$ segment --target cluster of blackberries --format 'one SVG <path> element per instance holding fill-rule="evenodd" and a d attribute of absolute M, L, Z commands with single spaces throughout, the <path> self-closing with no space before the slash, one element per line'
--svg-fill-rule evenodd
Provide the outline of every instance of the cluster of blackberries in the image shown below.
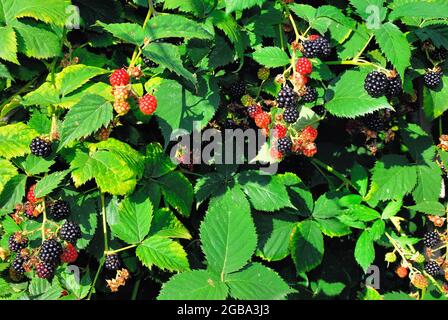
<path fill-rule="evenodd" d="M 394 77 L 388 77 L 383 73 L 379 71 L 372 71 L 365 77 L 364 87 L 368 94 L 373 97 L 377 98 L 385 95 L 387 98 L 391 99 L 392 97 L 400 95 L 402 91 L 402 83 L 399 74 Z"/>
<path fill-rule="evenodd" d="M 30 144 L 30 150 L 33 155 L 41 157 L 47 157 L 51 155 L 52 151 L 52 147 L 51 142 L 50 142 L 39 137 L 35 137 Z"/>
<path fill-rule="evenodd" d="M 429 70 L 424 76 L 424 82 L 427 87 L 434 90 L 438 88 L 442 82 L 442 78 L 443 74 L 442 71 L 438 70 L 434 71 L 435 70 Z"/>
<path fill-rule="evenodd" d="M 331 54 L 331 47 L 328 39 L 318 36 L 312 36 L 307 40 L 306 40 L 302 43 L 303 49 L 303 55 L 308 58 L 322 58 L 326 57 Z"/>

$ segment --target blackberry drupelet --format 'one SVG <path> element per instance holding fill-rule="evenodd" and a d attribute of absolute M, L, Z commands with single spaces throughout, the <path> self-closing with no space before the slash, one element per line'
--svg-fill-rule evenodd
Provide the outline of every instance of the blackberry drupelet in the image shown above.
<path fill-rule="evenodd" d="M 364 87 L 368 94 L 373 97 L 376 98 L 383 96 L 387 92 L 388 86 L 388 81 L 387 77 L 384 73 L 377 71 L 372 71 L 366 76 L 364 84 Z"/>
<path fill-rule="evenodd" d="M 437 245 L 440 241 L 440 237 L 438 233 L 434 231 L 430 231 L 430 232 L 425 233 L 424 237 L 423 242 L 426 247 L 433 248 L 437 246 Z"/>
<path fill-rule="evenodd" d="M 245 84 L 241 81 L 237 81 L 231 85 L 229 90 L 230 92 L 230 96 L 233 100 L 238 101 L 246 92 L 246 88 Z"/>
<path fill-rule="evenodd" d="M 292 107 L 288 108 L 285 108 L 283 115 L 283 118 L 286 123 L 295 123 L 299 117 L 299 113 L 297 109 L 298 108 Z"/>
<path fill-rule="evenodd" d="M 55 270 L 55 266 L 53 263 L 44 261 L 41 261 L 36 267 L 36 273 L 39 278 L 46 279 L 50 279 L 53 277 Z"/>
<path fill-rule="evenodd" d="M 72 222 L 68 221 L 66 221 L 61 228 L 60 233 L 60 237 L 61 239 L 73 244 L 76 244 L 77 240 L 81 238 L 82 236 L 80 226 Z"/>
<path fill-rule="evenodd" d="M 59 262 L 60 256 L 62 254 L 63 250 L 62 246 L 59 242 L 54 239 L 49 239 L 44 241 L 40 249 L 39 256 L 42 261 L 49 262 Z"/>
<path fill-rule="evenodd" d="M 46 141 L 45 140 L 38 137 L 35 137 L 30 144 L 30 149 L 32 154 L 36 156 L 43 157 L 47 157 L 51 155 L 52 151 L 52 147 L 50 142 Z"/>
<path fill-rule="evenodd" d="M 431 89 L 435 89 L 441 84 L 442 80 L 442 72 L 440 71 L 428 71 L 424 76 L 424 82 L 427 87 Z"/>
<path fill-rule="evenodd" d="M 383 131 L 385 128 L 385 122 L 382 116 L 377 112 L 374 112 L 376 113 L 366 115 L 363 120 L 364 125 L 369 129 L 376 132 Z"/>
<path fill-rule="evenodd" d="M 65 219 L 69 216 L 71 212 L 69 204 L 66 201 L 62 200 L 56 200 L 52 205 L 50 209 L 49 215 L 51 219 L 58 221 Z"/>
<path fill-rule="evenodd" d="M 283 153 L 284 154 L 286 154 L 291 151 L 292 146 L 292 142 L 290 138 L 289 137 L 286 137 L 278 139 L 277 144 L 277 150 Z"/>
<path fill-rule="evenodd" d="M 393 97 L 399 96 L 402 92 L 403 91 L 401 78 L 400 75 L 398 75 L 393 78 L 388 78 L 388 87 L 386 93 L 387 98 L 391 99 Z"/>
<path fill-rule="evenodd" d="M 284 86 L 280 91 L 277 98 L 278 107 L 284 107 L 286 108 L 291 107 L 295 107 L 297 100 L 297 96 L 291 87 L 287 86 Z"/>
<path fill-rule="evenodd" d="M 442 270 L 438 264 L 434 261 L 429 261 L 431 262 L 426 263 L 424 267 L 425 271 L 430 275 L 432 276 L 436 276 L 440 274 L 442 271 Z"/>
<path fill-rule="evenodd" d="M 302 97 L 302 101 L 307 103 L 309 102 L 313 102 L 317 100 L 318 96 L 317 90 L 313 87 L 306 87 L 306 92 Z"/>
<path fill-rule="evenodd" d="M 111 254 L 106 256 L 105 265 L 105 269 L 113 271 L 121 268 L 121 262 L 119 256 L 116 254 Z"/>
<path fill-rule="evenodd" d="M 18 252 L 22 249 L 28 246 L 28 239 L 25 237 L 21 236 L 21 235 L 16 233 L 16 234 L 11 235 L 8 240 L 8 246 L 10 251 L 14 252 Z"/>
<path fill-rule="evenodd" d="M 328 39 L 321 37 L 316 38 L 318 39 L 312 40 L 306 40 L 302 43 L 303 47 L 303 53 L 305 57 L 310 58 L 323 58 L 331 54 L 331 47 L 329 42 Z"/>

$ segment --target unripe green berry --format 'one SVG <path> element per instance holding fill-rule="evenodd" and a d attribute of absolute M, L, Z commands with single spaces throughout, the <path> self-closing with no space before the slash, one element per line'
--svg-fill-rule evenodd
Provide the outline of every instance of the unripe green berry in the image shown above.
<path fill-rule="evenodd" d="M 397 258 L 394 252 L 390 252 L 386 253 L 385 257 L 385 261 L 391 263 L 395 262 Z"/>
<path fill-rule="evenodd" d="M 252 105 L 255 104 L 255 100 L 249 95 L 244 95 L 241 99 L 241 103 L 245 106 L 247 107 Z"/>
<path fill-rule="evenodd" d="M 264 68 L 264 67 L 259 69 L 257 75 L 260 80 L 264 81 L 268 79 L 270 75 L 270 70 L 268 68 Z"/>

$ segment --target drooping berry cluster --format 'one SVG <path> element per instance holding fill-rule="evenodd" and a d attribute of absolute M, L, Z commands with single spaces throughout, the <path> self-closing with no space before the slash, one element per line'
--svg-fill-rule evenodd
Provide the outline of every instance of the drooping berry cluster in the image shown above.
<path fill-rule="evenodd" d="M 130 109 L 130 105 L 128 101 L 129 95 L 129 90 L 128 86 L 130 81 L 130 77 L 127 71 L 123 68 L 114 71 L 111 75 L 109 80 L 112 87 L 112 93 L 114 96 L 115 100 L 114 104 L 114 108 L 118 115 L 122 116 L 128 113 Z"/>

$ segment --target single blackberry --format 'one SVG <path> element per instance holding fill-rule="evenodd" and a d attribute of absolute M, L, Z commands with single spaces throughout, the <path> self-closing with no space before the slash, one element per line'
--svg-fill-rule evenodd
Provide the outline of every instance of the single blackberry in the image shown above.
<path fill-rule="evenodd" d="M 30 149 L 32 154 L 36 156 L 42 157 L 46 157 L 50 156 L 52 152 L 52 148 L 51 143 L 42 139 L 38 137 L 35 137 L 30 144 Z"/>
<path fill-rule="evenodd" d="M 236 101 L 240 100 L 242 96 L 246 93 L 246 88 L 245 84 L 241 81 L 237 81 L 231 85 L 229 90 L 231 98 Z"/>
<path fill-rule="evenodd" d="M 437 61 L 443 61 L 447 59 L 448 57 L 448 50 L 443 47 L 439 47 L 441 48 L 435 48 L 435 50 L 429 52 L 429 55 L 432 60 Z"/>
<path fill-rule="evenodd" d="M 63 225 L 60 230 L 60 237 L 61 239 L 73 244 L 76 244 L 77 240 L 81 238 L 82 236 L 80 226 L 72 222 L 68 221 L 66 221 Z"/>
<path fill-rule="evenodd" d="M 366 76 L 364 84 L 364 87 L 368 94 L 373 97 L 376 98 L 383 96 L 387 92 L 388 86 L 388 81 L 387 77 L 384 73 L 377 71 L 372 71 Z"/>
<path fill-rule="evenodd" d="M 105 265 L 105 269 L 113 271 L 121 268 L 121 262 L 119 256 L 116 254 L 111 254 L 106 256 Z"/>
<path fill-rule="evenodd" d="M 284 112 L 283 113 L 283 118 L 286 123 L 295 123 L 299 117 L 299 113 L 297 109 L 298 108 L 292 107 L 288 108 L 285 108 Z"/>
<path fill-rule="evenodd" d="M 14 260 L 12 264 L 12 266 L 13 270 L 20 274 L 22 274 L 26 271 L 25 270 L 23 265 L 27 260 L 22 257 L 23 256 L 17 255 Z"/>
<path fill-rule="evenodd" d="M 312 40 L 306 40 L 302 43 L 303 47 L 303 53 L 306 58 L 323 58 L 331 54 L 331 47 L 329 42 L 327 38 L 321 37 L 316 38 L 318 39 Z"/>
<path fill-rule="evenodd" d="M 46 279 L 50 279 L 53 277 L 55 270 L 55 266 L 53 263 L 44 261 L 41 261 L 36 267 L 36 273 L 39 278 Z"/>
<path fill-rule="evenodd" d="M 42 261 L 49 262 L 58 262 L 63 251 L 62 245 L 57 241 L 54 239 L 49 239 L 44 241 L 40 249 L 39 256 Z"/>
<path fill-rule="evenodd" d="M 278 139 L 277 144 L 277 150 L 283 153 L 284 154 L 286 154 L 291 151 L 292 146 L 292 142 L 290 138 L 289 137 L 286 137 Z"/>
<path fill-rule="evenodd" d="M 156 63 L 150 59 L 145 56 L 143 56 L 142 59 L 143 63 L 149 68 L 154 68 L 158 66 L 157 63 Z"/>
<path fill-rule="evenodd" d="M 431 262 L 426 263 L 424 267 L 425 271 L 430 275 L 432 276 L 436 276 L 440 274 L 442 271 L 442 270 L 438 264 L 434 261 L 429 261 Z"/>
<path fill-rule="evenodd" d="M 8 244 L 9 250 L 14 252 L 18 252 L 22 249 L 28 246 L 28 240 L 25 236 L 24 238 L 20 233 L 16 233 L 12 235 L 11 235 L 8 240 Z"/>
<path fill-rule="evenodd" d="M 65 219 L 69 216 L 71 212 L 69 204 L 66 201 L 62 200 L 56 200 L 52 205 L 50 209 L 49 215 L 51 219 L 58 221 Z"/>
<path fill-rule="evenodd" d="M 317 115 L 322 116 L 325 114 L 326 110 L 324 106 L 323 105 L 319 105 L 312 108 L 312 109 Z"/>
<path fill-rule="evenodd" d="M 284 107 L 286 108 L 291 107 L 295 107 L 296 105 L 297 100 L 297 96 L 291 87 L 287 86 L 284 86 L 280 91 L 277 98 L 278 107 Z"/>
<path fill-rule="evenodd" d="M 400 75 L 398 75 L 393 78 L 388 78 L 388 86 L 386 91 L 386 95 L 388 99 L 391 99 L 393 97 L 399 96 L 402 92 L 403 91 L 401 78 Z"/>
<path fill-rule="evenodd" d="M 379 132 L 384 130 L 386 126 L 385 127 L 385 122 L 382 116 L 377 112 L 374 112 L 376 113 L 366 115 L 363 120 L 364 125 L 369 129 L 376 132 Z"/>
<path fill-rule="evenodd" d="M 306 87 L 306 92 L 302 97 L 302 101 L 307 103 L 309 102 L 313 102 L 317 100 L 318 96 L 317 90 L 315 88 L 311 87 Z"/>
<path fill-rule="evenodd" d="M 433 248 L 437 246 L 437 245 L 440 241 L 440 237 L 438 233 L 434 231 L 430 231 L 430 232 L 425 233 L 424 237 L 423 242 L 426 247 Z"/>
<path fill-rule="evenodd" d="M 255 118 L 255 116 L 263 111 L 260 105 L 255 104 L 251 106 L 250 105 L 247 109 L 247 112 L 250 118 Z"/>
<path fill-rule="evenodd" d="M 427 87 L 431 89 L 435 89 L 441 84 L 442 80 L 442 72 L 440 71 L 428 71 L 424 76 L 424 82 Z"/>

